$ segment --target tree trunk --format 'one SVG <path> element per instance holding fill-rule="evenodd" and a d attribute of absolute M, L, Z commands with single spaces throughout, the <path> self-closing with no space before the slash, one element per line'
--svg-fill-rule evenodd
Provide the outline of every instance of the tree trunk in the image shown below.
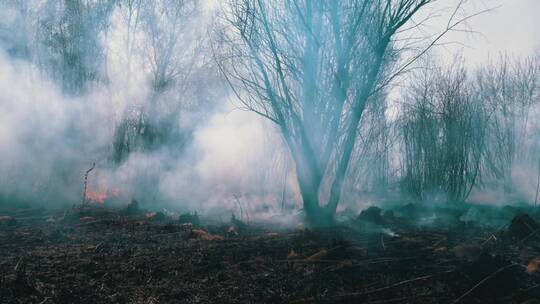
<path fill-rule="evenodd" d="M 338 162 L 338 166 L 334 180 L 331 187 L 330 196 L 326 208 L 328 213 L 332 214 L 332 217 L 336 212 L 337 206 L 341 198 L 341 192 L 351 156 L 356 142 L 357 134 L 362 114 L 364 110 L 368 100 L 372 93 L 373 88 L 375 87 L 377 78 L 382 65 L 387 44 L 384 44 L 380 49 L 372 70 L 369 71 L 366 81 L 362 88 L 361 92 L 356 101 L 352 110 L 352 120 L 347 128 L 345 140 L 339 161 Z"/>
<path fill-rule="evenodd" d="M 326 208 L 320 206 L 318 195 L 321 182 L 321 176 L 317 172 L 316 168 L 311 167 L 303 158 L 303 156 L 297 156 L 295 161 L 296 165 L 297 177 L 298 182 L 303 202 L 303 206 L 307 223 L 313 227 L 319 227 L 330 226 L 335 223 L 333 213 L 328 213 Z"/>

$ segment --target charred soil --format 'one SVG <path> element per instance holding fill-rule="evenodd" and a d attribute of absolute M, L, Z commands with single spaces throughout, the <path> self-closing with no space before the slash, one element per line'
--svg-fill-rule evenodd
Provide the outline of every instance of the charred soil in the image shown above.
<path fill-rule="evenodd" d="M 497 228 L 457 220 L 453 224 L 418 227 L 389 212 L 381 214 L 376 209 L 333 229 L 315 230 L 301 228 L 284 230 L 269 226 L 248 225 L 236 220 L 229 223 L 199 226 L 198 218 L 192 221 L 186 215 L 179 220 L 159 214 L 139 214 L 100 207 L 69 210 L 60 212 L 31 209 L 16 209 L 5 212 L 0 219 L 0 303 L 317 303 L 533 303 L 540 298 L 540 235 L 534 217 L 518 215 L 505 226 Z"/>

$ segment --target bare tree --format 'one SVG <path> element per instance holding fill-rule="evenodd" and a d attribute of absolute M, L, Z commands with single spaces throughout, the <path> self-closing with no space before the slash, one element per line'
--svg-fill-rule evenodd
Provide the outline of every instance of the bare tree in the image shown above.
<path fill-rule="evenodd" d="M 392 175 L 390 164 L 390 150 L 395 141 L 394 122 L 390 121 L 386 114 L 388 107 L 386 94 L 379 94 L 368 106 L 364 111 L 362 118 L 363 123 L 358 130 L 358 134 L 357 143 L 352 155 L 348 175 L 350 191 L 369 192 L 387 192 L 391 182 Z"/>
<path fill-rule="evenodd" d="M 503 55 L 497 63 L 491 63 L 477 72 L 476 84 L 480 99 L 486 106 L 490 114 L 489 127 L 489 132 L 487 165 L 488 173 L 502 182 L 505 195 L 511 194 L 515 189 L 512 177 L 512 171 L 518 163 L 536 163 L 536 153 L 532 151 L 533 147 L 529 146 L 534 143 L 529 138 L 532 130 L 531 123 L 535 122 L 529 118 L 531 110 L 540 100 L 540 64 L 538 56 L 526 58 L 521 60 L 513 60 Z"/>
<path fill-rule="evenodd" d="M 463 67 L 458 64 L 454 64 L 446 70 L 434 67 L 417 76 L 404 98 L 402 113 L 401 128 L 403 144 L 403 168 L 402 187 L 408 193 L 421 200 L 430 200 L 442 196 L 445 200 L 453 202 L 461 202 L 466 199 L 480 178 L 482 164 L 486 150 L 486 140 L 487 116 L 484 105 L 477 97 L 474 88 Z"/>
<path fill-rule="evenodd" d="M 447 201 L 464 201 L 475 187 L 479 189 L 487 184 L 493 191 L 501 185 L 506 199 L 523 199 L 524 193 L 518 193 L 513 174 L 517 168 L 522 172 L 524 167 L 534 168 L 537 161 L 537 123 L 530 118 L 539 100 L 540 65 L 535 57 L 513 60 L 503 56 L 498 62 L 489 64 L 475 71 L 475 78 L 469 79 L 463 68 L 456 64 L 442 72 L 435 71 L 440 67 L 433 66 L 416 77 L 405 96 L 401 114 L 401 131 L 403 144 L 402 165 L 402 189 L 420 200 L 431 199 L 433 195 L 443 195 Z M 533 175 L 537 172 L 527 172 Z"/>
<path fill-rule="evenodd" d="M 424 52 L 420 51 L 402 66 L 394 65 L 403 50 L 396 44 L 395 37 L 416 14 L 429 4 L 431 0 L 323 1 L 311 1 L 289 0 L 283 1 L 231 0 L 223 15 L 225 26 L 219 33 L 220 65 L 232 88 L 246 108 L 274 122 L 279 128 L 295 162 L 297 177 L 307 218 L 313 224 L 331 223 L 341 196 L 343 183 L 356 145 L 362 115 L 373 95 Z M 321 193 L 322 185 L 328 185 L 328 194 Z M 449 28 L 458 24 L 449 22 Z"/>
<path fill-rule="evenodd" d="M 128 70 L 132 69 L 131 56 L 135 53 L 140 56 L 140 61 L 143 65 L 143 70 L 149 74 L 151 91 L 144 102 L 128 108 L 122 120 L 116 130 L 114 145 L 114 161 L 121 162 L 131 151 L 139 149 L 152 150 L 171 138 L 172 130 L 176 130 L 173 125 L 177 118 L 188 93 L 188 89 L 191 83 L 189 78 L 193 75 L 194 66 L 198 66 L 202 60 L 196 52 L 199 42 L 196 38 L 196 32 L 192 23 L 198 15 L 199 7 L 196 1 L 188 0 L 178 1 L 164 0 L 148 2 L 144 1 L 126 0 L 124 11 L 127 32 L 125 44 L 128 55 Z M 135 39 L 136 36 L 142 36 L 142 39 Z M 171 96 L 172 92 L 178 94 Z"/>
<path fill-rule="evenodd" d="M 45 1 L 39 9 L 43 11 L 39 16 L 38 28 L 36 37 L 40 39 L 40 49 L 38 49 L 38 60 L 43 69 L 56 80 L 60 82 L 65 93 L 78 95 L 84 92 L 89 82 L 103 80 L 102 70 L 105 57 L 99 39 L 100 34 L 107 31 L 109 23 L 109 17 L 114 7 L 114 2 L 110 0 L 66 0 L 64 1 Z"/>

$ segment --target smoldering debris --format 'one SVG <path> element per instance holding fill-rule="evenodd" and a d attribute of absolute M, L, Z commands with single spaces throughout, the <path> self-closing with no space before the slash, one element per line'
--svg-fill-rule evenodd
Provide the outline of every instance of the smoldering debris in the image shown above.
<path fill-rule="evenodd" d="M 538 237 L 516 239 L 516 225 L 531 225 L 533 218 L 525 215 L 515 217 L 502 229 L 471 221 L 466 229 L 444 228 L 437 226 L 410 226 L 414 219 L 402 218 L 386 210 L 372 209 L 354 221 L 368 223 L 380 229 L 356 229 L 352 222 L 331 228 L 314 230 L 302 228 L 285 229 L 281 227 L 242 223 L 237 219 L 222 224 L 209 224 L 190 214 L 156 220 L 143 212 L 127 215 L 125 210 L 108 208 L 102 205 L 91 205 L 66 212 L 31 209 L 20 210 L 13 209 L 1 217 L 13 220 L 13 224 L 0 227 L 0 253 L 5 258 L 0 265 L 0 296 L 8 302 L 56 302 L 103 303 L 148 300 L 156 295 L 165 303 L 181 300 L 186 303 L 218 299 L 227 303 L 262 302 L 315 303 L 319 301 L 338 303 L 362 300 L 371 301 L 431 303 L 449 302 L 474 303 L 481 301 L 492 303 L 522 302 L 539 296 L 536 287 L 540 282 L 536 269 Z M 319 293 L 321 285 L 325 287 L 325 293 Z"/>

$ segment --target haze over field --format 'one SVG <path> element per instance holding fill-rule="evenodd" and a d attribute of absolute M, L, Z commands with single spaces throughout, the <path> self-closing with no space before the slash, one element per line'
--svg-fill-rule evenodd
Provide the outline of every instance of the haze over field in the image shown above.
<path fill-rule="evenodd" d="M 376 22 L 366 21 L 356 33 L 350 29 L 355 5 L 318 1 L 312 6 L 300 1 L 300 10 L 309 11 L 309 25 L 289 1 L 261 3 L 257 1 L 125 1 L 91 0 L 81 1 L 7 0 L 0 7 L 0 204 L 23 203 L 46 207 L 69 206 L 83 202 L 128 204 L 134 198 L 147 207 L 220 214 L 239 213 L 242 207 L 261 217 L 308 208 L 328 202 L 329 210 L 356 209 L 397 200 L 428 201 L 467 201 L 498 203 L 535 203 L 539 171 L 540 127 L 538 117 L 540 109 L 540 22 L 536 15 L 540 8 L 539 0 L 449 1 L 406 1 L 422 7 L 418 13 L 397 21 L 381 13 L 381 24 L 396 31 L 380 54 L 370 49 L 378 41 Z M 343 71 L 338 63 L 340 54 L 333 42 L 342 39 L 345 48 L 347 31 L 354 40 Z M 448 25 L 461 21 L 429 50 L 425 49 Z M 95 163 L 88 176 L 88 192 L 83 196 L 83 175 Z M 358 127 L 354 128 L 356 102 L 361 103 Z M 375 1 L 368 9 L 379 19 L 380 8 Z M 329 30 L 332 18 L 339 18 L 336 32 Z M 411 59 L 416 59 L 404 70 L 399 69 Z M 380 58 L 380 69 L 370 66 Z M 276 61 L 286 67 L 278 71 Z M 250 27 L 249 38 L 243 30 Z"/>

